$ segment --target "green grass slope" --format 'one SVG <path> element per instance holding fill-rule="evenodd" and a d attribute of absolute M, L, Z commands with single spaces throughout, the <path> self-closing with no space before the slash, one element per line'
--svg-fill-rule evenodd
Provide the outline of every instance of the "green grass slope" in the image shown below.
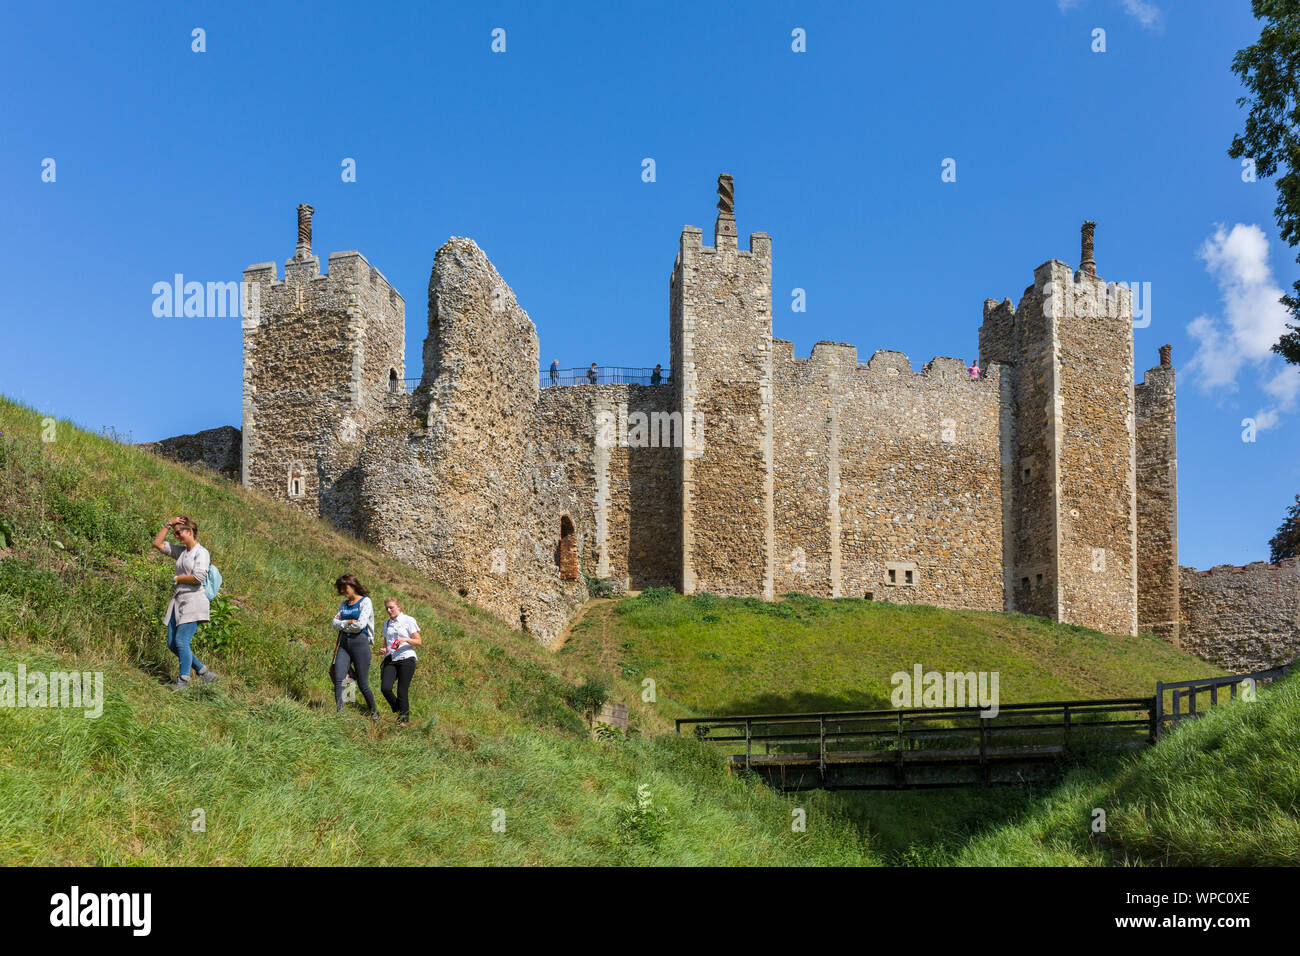
<path fill-rule="evenodd" d="M 90 719 L 73 710 L 0 708 L 0 864 L 657 864 L 677 865 L 1257 863 L 1297 861 L 1300 771 L 1286 761 L 1300 742 L 1300 685 L 1295 678 L 1252 703 L 1237 701 L 1191 723 L 1141 755 L 1076 768 L 1051 787 L 780 796 L 728 772 L 717 753 L 672 735 L 671 718 L 691 713 L 888 707 L 889 675 L 919 662 L 928 670 L 998 670 L 1002 701 L 1149 694 L 1155 680 L 1205 676 L 1217 670 L 1149 637 L 1117 637 L 1018 616 L 796 597 L 777 603 L 648 592 L 636 599 L 595 603 L 556 656 L 397 562 L 323 524 L 203 471 L 180 467 L 58 422 L 48 443 L 39 414 L 0 399 L 0 671 L 101 670 L 107 699 L 102 717 Z M 420 622 L 425 641 L 412 690 L 412 723 L 372 725 L 355 709 L 336 717 L 325 667 L 333 643 L 334 577 L 355 572 L 380 601 L 395 594 Z M 224 679 L 177 695 L 165 686 L 177 668 L 159 619 L 170 589 L 171 563 L 148 547 L 161 521 L 177 512 L 193 515 L 226 580 L 213 622 L 200 628 L 194 647 Z M 594 677 L 611 684 L 641 733 L 627 738 L 594 741 L 566 699 L 577 682 Z M 1106 833 L 1090 830 L 1094 807 L 1108 812 Z M 807 832 L 792 832 L 791 811 L 807 811 Z M 655 681 L 655 700 L 642 700 L 647 677 Z"/>
<path fill-rule="evenodd" d="M 930 861 L 974 865 L 1088 865 L 1106 863 L 1162 865 L 1300 865 L 1300 763 L 1294 758 L 1300 747 L 1300 673 L 1263 689 L 1256 701 L 1237 700 L 1218 706 L 1200 719 L 1185 722 L 1156 746 L 1105 769 L 1079 769 L 1049 795 L 1009 821 L 989 829 L 965 845 L 931 857 Z M 1105 812 L 1105 832 L 1092 831 L 1098 808 Z"/>
<path fill-rule="evenodd" d="M 578 665 L 619 669 L 630 683 L 653 679 L 659 699 L 674 715 L 785 712 L 889 708 L 892 675 L 921 663 L 925 671 L 997 671 L 1002 703 L 1151 695 L 1157 679 L 1169 681 L 1216 675 L 1224 672 L 1151 636 L 1118 636 L 1023 615 L 962 611 L 852 599 L 820 600 L 794 594 L 777 603 L 702 595 L 687 597 L 656 588 L 630 600 L 593 607 L 569 637 L 561 655 Z"/>
<path fill-rule="evenodd" d="M 324 525 L 212 475 L 172 464 L 59 422 L 49 436 L 38 413 L 0 399 L 0 670 L 102 670 L 107 704 L 97 720 L 72 710 L 0 707 L 0 863 L 327 864 L 857 864 L 875 861 L 856 828 L 837 816 L 826 794 L 799 799 L 810 820 L 805 833 L 790 829 L 792 801 L 729 774 L 716 754 L 660 733 L 668 724 L 653 706 L 629 700 L 641 737 L 594 742 L 565 698 L 574 681 L 553 655 L 386 556 Z M 356 709 L 336 717 L 325 669 L 333 642 L 334 578 L 345 570 L 359 575 L 377 601 L 396 594 L 421 624 L 425 644 L 412 688 L 412 723 L 371 725 Z M 225 578 L 220 610 L 194 641 L 196 650 L 224 679 L 177 695 L 165 685 L 176 669 L 161 623 L 174 568 L 148 545 L 161 522 L 177 512 L 192 515 Z M 643 785 L 650 805 L 636 804 Z"/>

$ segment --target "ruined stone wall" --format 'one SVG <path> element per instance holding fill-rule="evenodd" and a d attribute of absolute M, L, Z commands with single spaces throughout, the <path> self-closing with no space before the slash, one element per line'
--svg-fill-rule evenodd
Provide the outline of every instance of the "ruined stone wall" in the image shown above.
<path fill-rule="evenodd" d="M 1234 672 L 1263 669 L 1294 660 L 1300 653 L 1300 558 L 1289 558 L 1277 564 L 1257 562 L 1241 567 L 1222 565 L 1203 571 L 1185 567 L 1179 569 L 1181 618 L 1178 643 L 1183 649 Z"/>
<path fill-rule="evenodd" d="M 203 465 L 233 480 L 239 480 L 241 463 L 241 431 L 233 426 L 223 426 L 191 434 L 172 437 L 155 442 L 137 443 L 135 447 L 181 463 Z"/>
<path fill-rule="evenodd" d="M 1146 371 L 1143 382 L 1134 388 L 1137 419 L 1136 438 L 1136 480 L 1138 576 L 1138 629 L 1177 643 L 1180 616 L 1179 597 L 1175 375 L 1172 365 L 1163 364 Z"/>
<path fill-rule="evenodd" d="M 536 440 L 538 346 L 534 325 L 483 252 L 471 240 L 454 238 L 438 249 L 431 275 L 424 375 L 412 399 L 411 413 L 424 424 L 402 437 L 396 424 L 393 436 L 370 435 L 361 465 L 360 503 L 366 537 L 542 643 L 552 643 L 585 597 L 584 582 L 562 580 L 560 572 L 560 524 L 566 514 L 576 521 L 582 506 L 570 486 L 566 464 L 549 458 Z"/>
<path fill-rule="evenodd" d="M 685 228 L 670 283 L 670 316 L 675 404 L 686 420 L 702 427 L 703 434 L 679 455 L 682 526 L 682 591 L 773 597 L 773 442 L 771 404 L 771 239 L 764 233 L 751 234 L 749 251 L 737 249 L 734 219 L 726 223 L 720 216 L 713 249 L 702 245 L 701 229 Z"/>
<path fill-rule="evenodd" d="M 244 485 L 327 518 L 346 530 L 355 531 L 357 464 L 366 430 L 383 416 L 392 371 L 403 374 L 404 302 L 384 277 L 356 251 L 331 254 L 328 274 L 321 275 L 317 256 L 288 260 L 283 281 L 277 280 L 274 262 L 251 266 L 243 275 L 249 287 L 244 320 L 244 390 L 242 473 Z M 294 495 L 293 467 L 301 467 L 301 484 Z"/>

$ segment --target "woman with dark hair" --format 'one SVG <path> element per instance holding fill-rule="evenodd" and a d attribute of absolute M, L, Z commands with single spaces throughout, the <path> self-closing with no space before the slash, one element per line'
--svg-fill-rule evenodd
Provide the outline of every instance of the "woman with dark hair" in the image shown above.
<path fill-rule="evenodd" d="M 370 719 L 377 720 L 378 714 L 374 697 L 368 682 L 371 653 L 370 647 L 373 642 L 374 618 L 372 604 L 365 589 L 353 574 L 345 574 L 336 580 L 335 589 L 344 598 L 333 622 L 334 629 L 340 633 L 334 661 L 333 674 L 337 713 L 342 713 L 344 709 L 343 695 L 345 678 L 350 667 L 355 669 L 357 685 L 368 706 Z"/>
<path fill-rule="evenodd" d="M 173 593 L 164 617 L 168 632 L 167 648 L 179 658 L 180 671 L 177 681 L 170 685 L 174 690 L 188 689 L 192 669 L 205 682 L 213 681 L 218 676 L 200 662 L 190 648 L 199 623 L 209 621 L 210 606 L 204 587 L 211 565 L 209 552 L 197 540 L 198 524 L 187 516 L 175 516 L 160 529 L 153 542 L 155 548 L 169 557 L 176 558 L 176 574 L 173 579 Z M 177 539 L 177 545 L 166 541 L 169 530 Z"/>

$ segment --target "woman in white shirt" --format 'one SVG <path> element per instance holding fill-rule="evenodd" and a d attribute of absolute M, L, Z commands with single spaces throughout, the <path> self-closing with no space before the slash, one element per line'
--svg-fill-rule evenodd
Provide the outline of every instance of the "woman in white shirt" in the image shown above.
<path fill-rule="evenodd" d="M 337 713 L 343 713 L 344 680 L 351 667 L 355 669 L 357 685 L 368 706 L 370 719 L 378 720 L 378 713 L 368 679 L 374 624 L 372 604 L 365 589 L 353 574 L 345 574 L 335 581 L 336 590 L 344 599 L 333 622 L 334 629 L 340 633 L 334 660 L 333 673 Z"/>
<path fill-rule="evenodd" d="M 386 653 L 381 666 L 381 690 L 393 711 L 398 714 L 398 723 L 405 724 L 409 719 L 408 689 L 416 666 L 417 656 L 414 648 L 422 645 L 418 625 L 414 618 L 405 614 L 399 601 L 390 597 L 386 602 L 388 617 L 384 625 L 384 637 Z M 393 693 L 394 681 L 397 685 L 397 694 Z"/>

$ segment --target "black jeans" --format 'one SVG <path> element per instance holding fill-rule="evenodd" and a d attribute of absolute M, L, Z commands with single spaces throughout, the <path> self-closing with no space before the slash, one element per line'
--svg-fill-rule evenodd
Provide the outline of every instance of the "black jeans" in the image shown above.
<path fill-rule="evenodd" d="M 340 636 L 339 644 L 334 663 L 334 685 L 337 710 L 341 713 L 344 708 L 343 697 L 344 679 L 347 675 L 350 667 L 355 667 L 357 684 L 372 714 L 376 712 L 376 706 L 372 691 L 368 683 L 368 677 L 371 655 L 369 640 L 362 634 Z"/>
<path fill-rule="evenodd" d="M 409 716 L 408 689 L 415 670 L 417 660 L 413 657 L 394 662 L 391 655 L 384 658 L 381 667 L 381 690 L 394 713 L 398 713 L 403 719 Z M 394 681 L 397 681 L 397 694 L 392 694 Z"/>

